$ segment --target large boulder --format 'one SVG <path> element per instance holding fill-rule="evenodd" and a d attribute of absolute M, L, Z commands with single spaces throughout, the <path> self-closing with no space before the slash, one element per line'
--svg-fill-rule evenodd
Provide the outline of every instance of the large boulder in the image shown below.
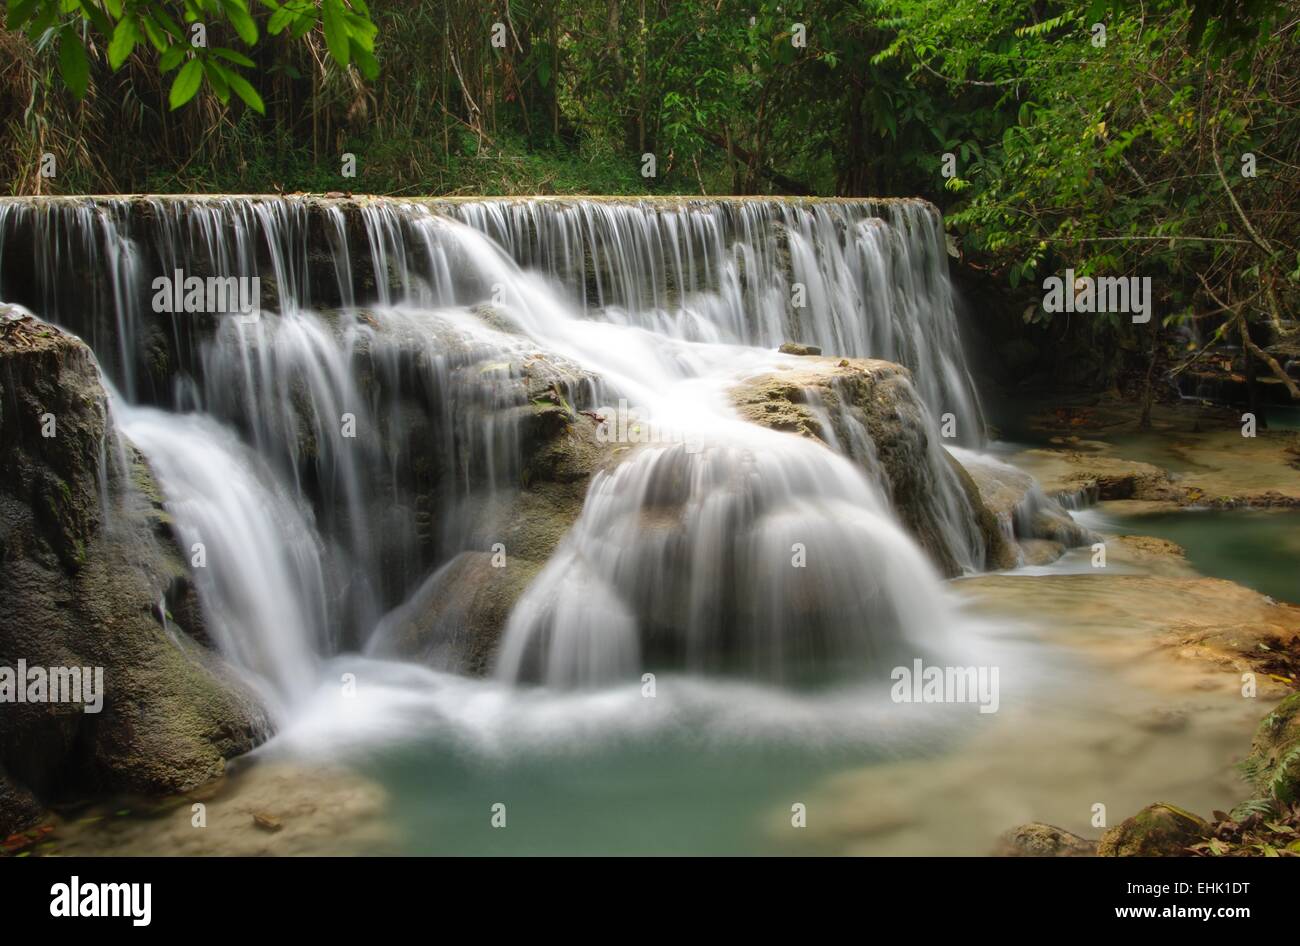
<path fill-rule="evenodd" d="M 216 653 L 207 648 L 199 609 L 155 484 L 140 454 L 115 437 L 95 362 L 88 348 L 78 339 L 31 319 L 11 316 L 0 323 L 0 602 L 0 684 L 6 668 L 85 668 L 88 680 L 102 667 L 103 696 L 100 712 L 86 712 L 85 702 L 6 702 L 0 709 L 0 767 L 7 797 L 23 799 L 28 792 L 43 800 L 108 792 L 168 793 L 185 790 L 223 773 L 225 760 L 251 749 L 269 733 L 269 723 L 260 703 Z"/>
<path fill-rule="evenodd" d="M 983 501 L 976 483 L 945 449 L 933 439 L 930 420 L 905 367 L 890 362 L 868 359 L 837 359 L 808 355 L 796 367 L 751 378 L 732 391 L 732 402 L 743 418 L 763 426 L 821 440 L 840 448 L 865 467 L 878 482 L 905 527 L 945 575 L 961 574 L 963 561 L 973 556 L 975 568 L 1009 568 L 1016 563 L 1016 553 Z M 861 443 L 864 430 L 868 444 Z"/>
<path fill-rule="evenodd" d="M 612 462 L 621 449 L 599 441 L 595 416 L 576 410 L 566 393 L 572 386 L 567 367 L 553 358 L 534 356 L 516 370 L 526 393 L 523 417 L 519 418 L 521 461 L 518 487 L 494 490 L 469 502 L 475 524 L 469 540 L 470 549 L 461 551 L 438 567 L 406 601 L 386 615 L 371 639 L 370 653 L 422 661 L 438 669 L 483 675 L 490 668 L 502 631 L 515 603 L 552 554 L 581 512 L 591 475 Z"/>

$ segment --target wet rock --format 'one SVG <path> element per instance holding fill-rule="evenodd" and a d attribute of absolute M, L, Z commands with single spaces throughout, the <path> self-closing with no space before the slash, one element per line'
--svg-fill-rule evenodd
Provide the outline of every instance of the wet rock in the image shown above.
<path fill-rule="evenodd" d="M 1051 564 L 1061 558 L 1065 551 L 1065 547 L 1063 543 L 1046 539 L 1037 539 L 1029 538 L 1018 542 L 1022 554 L 1023 564 L 1027 566 L 1043 566 Z"/>
<path fill-rule="evenodd" d="M 516 601 L 550 557 L 581 512 L 591 475 L 614 461 L 621 449 L 597 441 L 595 418 L 577 413 L 549 384 L 532 391 L 533 422 L 525 428 L 520 488 L 479 497 L 473 506 L 476 523 L 472 540 L 476 548 L 460 552 L 435 570 L 405 602 L 388 614 L 377 628 L 370 649 L 374 653 L 421 661 L 437 669 L 484 675 L 490 667 L 505 623 Z"/>
<path fill-rule="evenodd" d="M 1032 475 L 1002 462 L 973 453 L 963 453 L 961 462 L 975 483 L 984 504 L 997 519 L 1002 529 L 1022 541 L 1036 539 L 1046 540 L 1069 548 L 1090 544 L 1098 538 L 1089 530 L 1075 522 L 1066 510 L 1042 488 Z"/>
<path fill-rule="evenodd" d="M 388 614 L 376 629 L 373 653 L 420 661 L 438 669 L 456 672 L 485 674 L 512 606 L 541 566 L 535 561 L 506 553 L 464 551 L 433 573 L 407 602 Z"/>
<path fill-rule="evenodd" d="M 1209 824 L 1199 816 L 1169 804 L 1155 803 L 1105 832 L 1098 843 L 1097 855 L 1108 857 L 1141 856 L 1178 856 L 1184 854 L 1186 848 L 1206 837 L 1210 829 Z"/>
<path fill-rule="evenodd" d="M 247 751 L 265 738 L 270 726 L 258 701 L 216 654 L 197 642 L 205 637 L 197 609 L 183 606 L 186 569 L 147 467 L 129 444 L 122 445 L 125 466 L 100 459 L 117 455 L 103 389 L 90 352 L 80 340 L 42 325 L 20 344 L 8 335 L 0 345 L 0 602 L 0 667 L 71 667 L 102 669 L 102 711 L 88 714 L 84 702 L 31 702 L 6 705 L 0 716 L 0 766 L 12 782 L 43 800 L 54 800 L 55 793 L 78 795 L 125 791 L 153 794 L 185 790 L 221 774 L 226 759 Z"/>
<path fill-rule="evenodd" d="M 1065 857 L 1094 856 L 1097 852 L 1098 842 L 1089 840 L 1058 827 L 1042 823 L 1028 823 L 1006 832 L 1001 838 L 995 854 L 1000 856 L 1023 857 Z"/>
<path fill-rule="evenodd" d="M 253 822 L 255 826 L 262 830 L 270 833 L 274 833 L 282 830 L 283 824 L 281 820 L 272 814 L 265 812 L 257 812 L 253 814 Z"/>
<path fill-rule="evenodd" d="M 1017 557 L 996 519 L 983 503 L 977 484 L 944 448 L 931 442 L 929 418 L 905 367 L 880 360 L 808 357 L 806 366 L 749 379 L 732 391 L 732 402 L 742 416 L 753 423 L 834 444 L 864 466 L 881 486 L 904 525 L 945 575 L 961 574 L 961 550 L 953 547 L 952 513 L 958 517 L 968 545 L 980 550 L 978 567 L 997 568 L 1013 566 Z M 945 508 L 944 501 L 951 501 L 956 510 Z M 864 433 L 869 445 L 860 445 Z"/>
<path fill-rule="evenodd" d="M 812 345 L 792 342 L 786 342 L 779 347 L 779 351 L 784 354 L 800 356 L 819 356 L 823 353 L 820 347 Z"/>

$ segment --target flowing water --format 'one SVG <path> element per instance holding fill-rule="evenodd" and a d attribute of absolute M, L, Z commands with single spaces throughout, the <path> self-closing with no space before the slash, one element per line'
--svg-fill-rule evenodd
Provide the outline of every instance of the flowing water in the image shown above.
<path fill-rule="evenodd" d="M 903 526 L 862 425 L 829 446 L 740 421 L 727 397 L 738 381 L 800 363 L 774 349 L 786 340 L 819 346 L 830 355 L 879 357 L 908 365 L 929 427 L 930 502 L 955 561 L 971 572 L 984 558 L 973 515 L 936 435 L 941 416 L 956 424 L 957 442 L 976 449 L 984 439 L 979 405 L 964 363 L 948 282 L 941 219 L 923 202 L 728 200 L 525 200 L 329 202 L 290 198 L 0 200 L 0 294 L 85 337 L 114 387 L 116 425 L 149 459 L 186 550 L 201 544 L 208 563 L 195 578 L 210 631 L 226 657 L 262 680 L 281 733 L 263 752 L 354 761 L 387 786 L 407 851 L 756 851 L 779 848 L 766 824 L 830 774 L 858 766 L 941 755 L 985 723 L 972 706 L 921 709 L 889 700 L 889 669 L 914 657 L 941 664 L 1000 664 L 1011 681 L 1003 702 L 1028 717 L 1056 658 L 966 615 Z M 594 475 L 579 515 L 512 609 L 487 678 L 382 658 L 390 619 L 457 556 L 494 547 L 481 511 L 518 495 L 528 447 L 529 388 L 520 364 L 546 363 L 557 399 L 574 410 L 604 410 L 622 398 L 666 436 Z M 261 278 L 261 316 L 159 315 L 150 308 L 155 278 L 174 274 Z M 513 834 L 487 831 L 489 807 L 508 801 Z M 791 550 L 802 545 L 818 557 L 814 568 L 791 568 Z M 987 824 L 960 843 L 979 847 Z"/>

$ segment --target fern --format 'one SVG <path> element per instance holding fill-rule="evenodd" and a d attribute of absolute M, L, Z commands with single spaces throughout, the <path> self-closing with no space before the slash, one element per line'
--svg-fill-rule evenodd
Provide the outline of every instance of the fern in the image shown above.
<path fill-rule="evenodd" d="M 1257 815 L 1263 818 L 1271 818 L 1277 815 L 1277 807 L 1272 799 L 1260 797 L 1244 801 L 1235 806 L 1229 814 L 1233 821 L 1240 822 L 1253 815 Z"/>
<path fill-rule="evenodd" d="M 1288 750 L 1278 761 L 1273 771 L 1269 784 L 1269 794 L 1280 802 L 1290 804 L 1296 800 L 1296 794 L 1294 788 L 1294 780 L 1300 777 L 1300 742 Z M 1292 771 L 1293 767 L 1296 771 L 1293 775 Z"/>
<path fill-rule="evenodd" d="M 1071 17 L 1067 14 L 1062 15 L 1048 19 L 1036 24 L 1031 24 L 1017 28 L 1014 32 L 1017 37 L 1034 36 L 1042 36 L 1069 21 Z"/>

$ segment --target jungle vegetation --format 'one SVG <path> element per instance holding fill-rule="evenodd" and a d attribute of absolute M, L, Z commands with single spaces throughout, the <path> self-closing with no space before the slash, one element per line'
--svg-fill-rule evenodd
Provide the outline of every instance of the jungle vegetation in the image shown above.
<path fill-rule="evenodd" d="M 1259 0 L 1037 0 L 389 0 L 381 6 L 349 0 L 8 0 L 7 28 L 0 32 L 0 136 L 6 158 L 0 193 L 339 191 L 390 195 L 593 193 L 919 195 L 940 205 L 961 261 L 1028 299 L 1026 322 L 1051 318 L 1022 291 L 1054 273 L 1151 276 L 1162 327 L 1195 325 L 1172 365 L 1158 330 L 1135 343 L 1147 365 L 1175 374 L 1223 341 L 1242 346 L 1248 364 L 1300 393 L 1269 348 L 1295 313 L 1300 268 L 1300 3 Z M 1136 338 L 1136 328 L 1111 315 L 1108 330 Z M 345 154 L 355 156 L 355 177 L 343 175 Z"/>

